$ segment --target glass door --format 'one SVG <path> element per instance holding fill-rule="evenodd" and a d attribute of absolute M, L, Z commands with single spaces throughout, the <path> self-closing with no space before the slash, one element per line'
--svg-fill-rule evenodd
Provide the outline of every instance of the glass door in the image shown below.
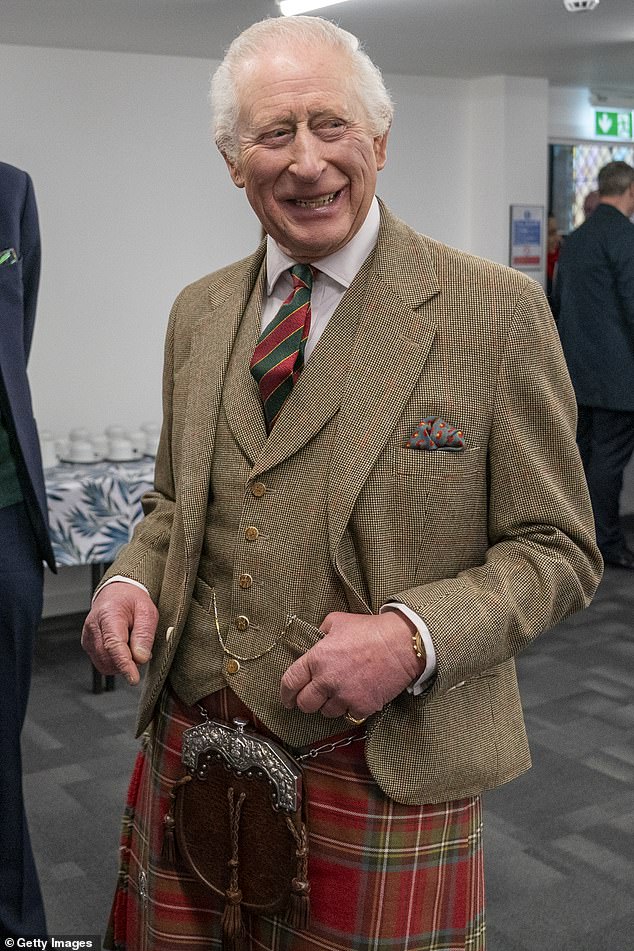
<path fill-rule="evenodd" d="M 559 234 L 566 235 L 585 221 L 584 203 L 589 194 L 597 190 L 597 175 L 600 168 L 612 161 L 624 161 L 634 166 L 634 145 L 615 144 L 586 144 L 566 145 L 552 144 L 549 148 L 549 211 L 556 219 Z"/>

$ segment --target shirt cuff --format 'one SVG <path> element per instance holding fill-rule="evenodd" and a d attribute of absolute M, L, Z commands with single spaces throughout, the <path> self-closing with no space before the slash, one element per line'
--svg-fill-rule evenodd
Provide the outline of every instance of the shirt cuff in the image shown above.
<path fill-rule="evenodd" d="M 108 585 L 113 582 L 124 582 L 135 586 L 142 590 L 149 595 L 149 592 L 145 585 L 133 579 L 123 576 L 117 575 L 111 577 L 101 584 L 98 587 L 92 596 L 91 603 L 92 604 L 99 593 Z"/>
<path fill-rule="evenodd" d="M 379 613 L 383 613 L 387 609 L 400 611 L 416 626 L 421 638 L 425 651 L 426 665 L 418 679 L 407 687 L 408 692 L 417 697 L 424 692 L 426 684 L 436 672 L 436 654 L 433 642 L 428 628 L 424 621 L 408 606 L 397 602 L 389 602 L 380 608 Z"/>

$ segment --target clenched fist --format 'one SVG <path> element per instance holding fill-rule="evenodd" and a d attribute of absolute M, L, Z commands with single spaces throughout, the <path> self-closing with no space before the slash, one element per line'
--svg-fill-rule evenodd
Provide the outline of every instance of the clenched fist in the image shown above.
<path fill-rule="evenodd" d="M 281 680 L 281 701 L 289 710 L 296 706 L 305 713 L 321 712 L 326 717 L 350 716 L 358 719 L 366 718 L 379 710 L 419 677 L 425 667 L 425 660 L 417 657 L 412 645 L 413 623 L 398 611 L 390 610 L 380 615 L 363 615 L 339 612 L 330 613 L 319 626 L 325 637 L 290 666 Z"/>

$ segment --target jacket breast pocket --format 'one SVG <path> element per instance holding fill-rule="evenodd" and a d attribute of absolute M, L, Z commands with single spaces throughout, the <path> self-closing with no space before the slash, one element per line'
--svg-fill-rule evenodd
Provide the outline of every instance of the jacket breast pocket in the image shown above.
<path fill-rule="evenodd" d="M 389 478 L 391 487 L 390 522 L 411 535 L 410 544 L 415 553 L 416 570 L 425 572 L 432 565 L 442 572 L 454 573 L 480 559 L 487 545 L 488 484 L 486 454 L 477 450 L 458 452 L 439 450 L 430 451 L 400 447 L 389 450 Z"/>

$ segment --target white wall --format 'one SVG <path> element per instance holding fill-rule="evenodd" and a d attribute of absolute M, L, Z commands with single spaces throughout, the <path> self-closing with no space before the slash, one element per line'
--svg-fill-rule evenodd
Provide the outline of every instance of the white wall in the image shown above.
<path fill-rule="evenodd" d="M 548 133 L 550 141 L 556 143 L 574 142 L 594 139 L 594 112 L 589 100 L 590 92 L 588 88 L 564 86 L 566 87 L 551 87 L 549 91 L 549 122 Z"/>
<path fill-rule="evenodd" d="M 501 76 L 493 76 L 472 81 L 470 85 L 469 129 L 470 133 L 470 199 L 469 203 L 471 250 L 497 261 L 508 263 L 510 204 L 542 205 L 546 215 L 547 175 L 548 86 L 547 80 Z M 543 282 L 543 267 L 541 272 L 530 275 Z"/>
<path fill-rule="evenodd" d="M 394 211 L 417 230 L 453 246 L 466 248 L 470 243 L 469 223 L 470 185 L 468 173 L 469 163 L 467 128 L 469 104 L 469 83 L 463 80 L 423 77 L 387 76 L 386 83 L 395 102 L 395 120 L 390 135 L 387 166 L 379 175 L 378 191 Z"/>
<path fill-rule="evenodd" d="M 184 284 L 251 251 L 260 232 L 243 193 L 231 184 L 222 161 L 210 141 L 207 89 L 213 63 L 186 58 L 8 46 L 0 46 L 2 159 L 29 170 L 35 182 L 43 241 L 43 269 L 37 327 L 30 370 L 35 410 L 39 426 L 61 436 L 75 425 L 98 431 L 114 421 L 132 426 L 160 416 L 160 372 L 164 329 L 172 299 Z M 546 161 L 540 110 L 548 104 L 545 82 L 501 77 L 475 85 L 464 80 L 387 76 L 397 109 L 387 164 L 379 179 L 379 192 L 395 211 L 418 229 L 448 243 L 506 262 L 508 253 L 508 202 L 544 202 Z M 534 160 L 515 161 L 515 152 L 534 149 Z"/>
<path fill-rule="evenodd" d="M 257 241 L 258 229 L 239 192 L 225 180 L 224 164 L 210 144 L 207 101 L 209 63 L 175 58 L 5 46 L 0 48 L 2 158 L 31 172 L 39 206 L 43 247 L 43 266 L 37 327 L 29 372 L 38 426 L 62 435 L 75 425 L 101 431 L 108 423 L 121 422 L 136 428 L 142 421 L 160 416 L 160 373 L 164 328 L 171 303 L 181 286 L 210 270 L 248 252 Z"/>
<path fill-rule="evenodd" d="M 184 284 L 251 251 L 260 231 L 243 193 L 233 186 L 210 138 L 207 90 L 212 64 L 202 60 L 141 55 L 2 46 L 0 52 L 2 159 L 27 169 L 33 177 L 39 206 L 43 246 L 43 266 L 37 328 L 29 373 L 38 425 L 63 437 L 74 425 L 100 432 L 109 422 L 133 426 L 160 416 L 160 372 L 164 329 L 172 300 Z M 399 109 L 390 144 L 388 165 L 378 181 L 381 195 L 415 227 L 457 246 L 466 246 L 468 203 L 465 144 L 466 84 L 459 81 L 396 77 L 389 82 Z"/>
<path fill-rule="evenodd" d="M 207 90 L 213 63 L 197 59 L 0 45 L 0 159 L 30 171 L 36 187 L 43 243 L 43 272 L 30 376 L 38 426 L 62 436 L 78 425 L 97 432 L 115 421 L 136 428 L 142 421 L 160 418 L 160 380 L 164 331 L 171 302 L 184 284 L 251 251 L 258 239 L 259 227 L 242 192 L 233 186 L 210 138 Z M 546 192 L 546 135 L 542 114 L 547 108 L 547 87 L 539 81 L 495 77 L 488 81 L 391 76 L 385 77 L 396 103 L 396 117 L 390 140 L 387 165 L 379 178 L 379 195 L 416 229 L 451 244 L 506 263 L 508 259 L 508 205 L 510 201 L 543 204 Z M 83 609 L 87 603 L 88 573 L 82 569 L 64 569 L 59 578 L 47 580 L 46 613 Z"/>

